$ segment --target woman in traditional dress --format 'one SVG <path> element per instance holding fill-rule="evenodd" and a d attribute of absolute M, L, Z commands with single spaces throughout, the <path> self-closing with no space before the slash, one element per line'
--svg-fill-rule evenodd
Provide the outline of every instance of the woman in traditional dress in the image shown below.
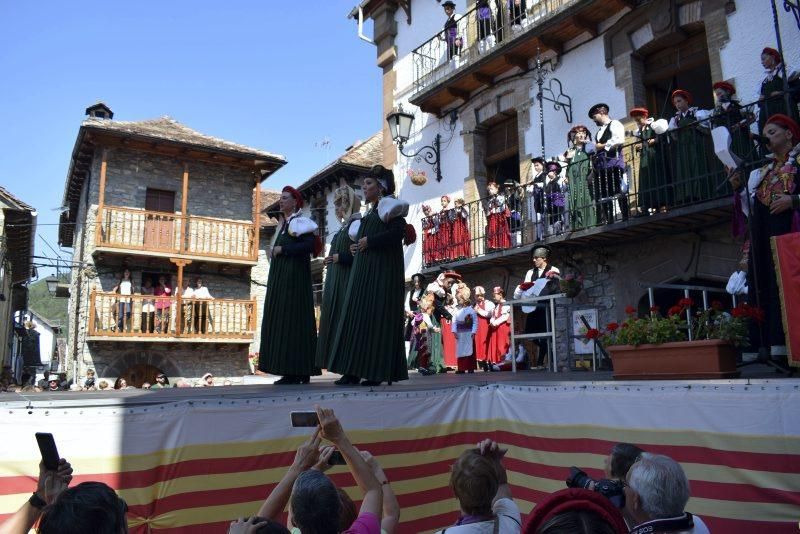
<path fill-rule="evenodd" d="M 404 335 L 405 342 L 410 342 L 412 333 L 412 322 L 419 309 L 422 298 L 425 292 L 424 277 L 421 273 L 416 273 L 411 278 L 413 286 L 406 294 L 404 300 L 404 308 L 406 319 Z"/>
<path fill-rule="evenodd" d="M 761 63 L 765 70 L 764 78 L 762 80 L 759 91 L 759 132 L 763 132 L 764 127 L 768 118 L 775 114 L 785 114 L 790 116 L 793 120 L 797 120 L 795 105 L 791 110 L 787 110 L 785 100 L 783 96 L 784 86 L 783 67 L 780 53 L 774 48 L 767 47 L 762 50 L 761 57 Z"/>
<path fill-rule="evenodd" d="M 568 201 L 569 207 L 569 218 L 573 230 L 595 226 L 597 222 L 594 207 L 594 201 L 591 196 L 590 187 L 592 169 L 591 160 L 586 151 L 593 150 L 593 145 L 590 141 L 590 133 L 587 127 L 583 125 L 577 125 L 568 132 L 568 149 L 564 154 L 564 158 L 567 162 L 566 179 L 569 189 Z"/>
<path fill-rule="evenodd" d="M 383 381 L 391 382 L 408 379 L 406 357 L 403 336 L 404 259 L 403 252 L 403 241 L 406 231 L 405 216 L 408 212 L 408 203 L 390 196 L 395 192 L 394 173 L 379 165 L 372 168 L 362 182 L 362 190 L 370 208 L 362 218 L 356 241 L 351 247 L 354 260 L 337 331 L 331 350 L 328 370 L 344 375 L 335 382 L 339 385 L 356 384 L 363 378 L 362 386 L 377 386 Z"/>
<path fill-rule="evenodd" d="M 448 288 L 445 298 L 445 307 L 448 313 L 440 316 L 440 323 L 442 330 L 442 350 L 444 365 L 447 370 L 452 370 L 457 367 L 456 344 L 456 339 L 452 330 L 453 316 L 455 312 L 455 293 L 457 286 L 456 282 Z"/>
<path fill-rule="evenodd" d="M 508 352 L 510 344 L 511 314 L 510 306 L 505 302 L 505 291 L 498 286 L 493 289 L 493 298 L 495 305 L 490 321 L 490 334 L 488 360 L 495 362 L 502 362 Z"/>
<path fill-rule="evenodd" d="M 471 304 L 471 293 L 469 287 L 463 283 L 459 283 L 456 290 L 456 305 L 453 316 L 452 331 L 456 338 L 457 374 L 474 373 L 476 365 L 476 359 L 474 345 L 474 338 L 477 332 L 478 324 L 478 317 Z"/>
<path fill-rule="evenodd" d="M 497 362 L 489 360 L 489 351 L 490 327 L 489 322 L 494 308 L 494 304 L 485 298 L 485 289 L 481 286 L 476 286 L 474 289 L 475 298 L 476 302 L 474 306 L 478 319 L 478 326 L 475 337 L 475 356 L 478 363 L 485 371 L 488 370 L 488 364 Z"/>
<path fill-rule="evenodd" d="M 678 88 L 671 94 L 672 102 L 677 111 L 669 123 L 669 129 L 674 131 L 672 135 L 676 145 L 675 154 L 675 171 L 674 192 L 676 204 L 682 205 L 710 198 L 716 185 L 709 169 L 707 156 L 710 150 L 708 137 L 701 122 L 708 118 L 708 112 L 691 106 L 693 99 L 689 92 Z"/>
<path fill-rule="evenodd" d="M 640 212 L 644 215 L 652 214 L 661 210 L 666 211 L 667 207 L 672 206 L 672 191 L 668 178 L 666 163 L 664 158 L 663 147 L 653 126 L 654 121 L 649 116 L 649 111 L 642 107 L 632 108 L 629 114 L 635 121 L 638 127 L 634 134 L 641 142 L 635 146 L 635 151 L 639 154 L 638 195 L 638 205 Z"/>
<path fill-rule="evenodd" d="M 452 225 L 452 240 L 454 248 L 453 259 L 461 259 L 470 257 L 470 248 L 471 243 L 469 225 L 469 213 L 467 209 L 463 198 L 459 198 L 454 201 L 455 208 L 454 211 L 454 219 Z"/>
<path fill-rule="evenodd" d="M 438 215 L 439 219 L 439 224 L 438 228 L 440 249 L 439 250 L 439 258 L 443 261 L 448 261 L 454 258 L 455 249 L 453 237 L 453 226 L 455 211 L 449 208 L 451 198 L 447 195 L 443 195 L 440 200 L 441 202 L 441 209 Z"/>
<path fill-rule="evenodd" d="M 424 216 L 421 221 L 423 236 L 422 252 L 423 256 L 423 263 L 427 266 L 431 265 L 436 261 L 437 235 L 437 231 L 433 213 L 431 207 L 426 204 L 422 204 L 422 210 Z"/>
<path fill-rule="evenodd" d="M 408 360 L 409 369 L 416 368 L 419 374 L 426 376 L 435 374 L 443 369 L 441 329 L 434 312 L 434 295 L 429 293 L 422 298 L 419 308 L 412 321 L 412 340 Z"/>
<path fill-rule="evenodd" d="M 487 183 L 487 190 L 489 197 L 487 200 L 487 226 L 486 230 L 487 242 L 487 247 L 490 251 L 511 248 L 511 243 L 509 221 L 508 219 L 510 214 L 507 207 L 505 196 L 499 193 L 499 186 L 494 182 Z"/>
<path fill-rule="evenodd" d="M 750 125 L 754 119 L 753 115 L 745 111 L 735 97 L 736 91 L 735 87 L 727 82 L 718 82 L 713 85 L 713 90 L 716 104 L 711 117 L 711 128 L 722 126 L 729 130 L 731 137 L 731 151 L 742 160 L 752 160 L 755 145 L 750 137 Z"/>
<path fill-rule="evenodd" d="M 259 369 L 264 372 L 284 376 L 274 383 L 282 385 L 308 383 L 311 375 L 317 375 L 321 373 L 315 365 L 315 355 L 317 338 L 310 266 L 310 259 L 314 249 L 317 225 L 310 219 L 301 215 L 303 196 L 293 187 L 285 186 L 282 191 L 279 202 L 280 216 L 279 230 L 276 235 L 272 249 L 263 316 L 260 348 Z"/>
<path fill-rule="evenodd" d="M 332 239 L 330 247 L 330 252 L 323 262 L 327 269 L 322 302 L 315 362 L 316 368 L 324 368 L 327 363 L 332 337 L 336 332 L 341 309 L 350 274 L 353 258 L 350 248 L 358 231 L 361 216 L 360 212 L 361 200 L 350 186 L 344 186 L 337 189 L 334 193 L 334 206 L 337 219 L 341 222 L 341 226 Z"/>
<path fill-rule="evenodd" d="M 562 167 L 558 161 L 548 161 L 546 165 L 547 174 L 544 187 L 545 203 L 545 210 L 547 214 L 547 229 L 550 234 L 556 234 L 560 233 L 564 230 L 563 221 L 565 202 L 565 194 L 562 185 L 560 174 Z"/>
<path fill-rule="evenodd" d="M 749 216 L 751 229 L 748 280 L 751 295 L 758 296 L 752 300 L 759 302 L 765 313 L 764 329 L 760 345 L 769 348 L 773 357 L 784 357 L 787 353 L 775 265 L 769 238 L 793 232 L 800 232 L 800 132 L 800 126 L 792 118 L 778 113 L 767 120 L 762 134 L 767 140 L 772 153 L 770 163 L 750 173 L 747 190 L 737 173 L 731 179 L 731 185 L 740 193 L 736 197 L 736 214 Z M 748 190 L 751 198 L 747 198 Z"/>

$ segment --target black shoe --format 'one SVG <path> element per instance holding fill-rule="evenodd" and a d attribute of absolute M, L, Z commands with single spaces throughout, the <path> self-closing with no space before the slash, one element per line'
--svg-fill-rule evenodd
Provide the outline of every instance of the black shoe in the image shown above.
<path fill-rule="evenodd" d="M 487 361 L 485 360 L 480 360 L 479 363 L 480 368 L 485 372 L 489 372 L 489 365 Z"/>
<path fill-rule="evenodd" d="M 467 372 L 470 374 L 474 374 L 474 369 L 469 369 Z"/>
<path fill-rule="evenodd" d="M 343 375 L 342 377 L 334 382 L 337 385 L 355 385 L 361 382 L 359 378 L 352 375 Z"/>
<path fill-rule="evenodd" d="M 423 376 L 428 376 L 432 374 L 433 374 L 430 370 L 426 368 L 421 367 L 417 369 L 417 371 L 418 373 Z"/>
<path fill-rule="evenodd" d="M 383 383 L 380 381 L 365 380 L 360 383 L 361 386 L 370 387 L 376 387 L 381 385 Z"/>
<path fill-rule="evenodd" d="M 456 373 L 454 374 L 463 374 L 466 372 L 462 370 L 458 370 L 454 372 Z"/>
<path fill-rule="evenodd" d="M 275 385 L 286 385 L 299 384 L 298 377 L 297 377 L 293 375 L 287 375 L 274 382 Z"/>
<path fill-rule="evenodd" d="M 310 381 L 310 376 L 308 375 L 301 375 L 297 377 L 297 383 L 300 384 L 308 384 Z"/>

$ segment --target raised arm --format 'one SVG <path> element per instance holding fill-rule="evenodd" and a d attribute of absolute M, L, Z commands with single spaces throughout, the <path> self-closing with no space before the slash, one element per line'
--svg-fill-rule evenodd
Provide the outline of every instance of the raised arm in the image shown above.
<path fill-rule="evenodd" d="M 382 488 L 383 500 L 381 526 L 381 530 L 388 534 L 392 534 L 396 531 L 401 513 L 399 503 L 393 491 L 386 475 L 377 460 L 368 451 L 360 451 L 361 455 L 370 467 L 375 477 L 381 484 Z"/>
<path fill-rule="evenodd" d="M 320 431 L 318 428 L 311 437 L 299 447 L 292 465 L 286 472 L 279 483 L 275 486 L 270 494 L 261 506 L 257 515 L 269 519 L 276 520 L 286 507 L 291 495 L 292 488 L 298 476 L 316 463 L 319 456 L 319 447 L 321 440 Z"/>

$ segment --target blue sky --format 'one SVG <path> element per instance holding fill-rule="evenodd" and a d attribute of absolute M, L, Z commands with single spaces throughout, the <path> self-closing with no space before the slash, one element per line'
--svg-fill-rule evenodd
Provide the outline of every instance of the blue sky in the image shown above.
<path fill-rule="evenodd" d="M 359 139 L 364 140 L 382 127 L 381 80 L 374 47 L 358 38 L 356 22 L 346 17 L 358 0 L 275 1 L 235 0 L 224 4 L 207 0 L 142 1 L 138 2 L 60 1 L 29 2 L 0 0 L 0 147 L 0 184 L 39 211 L 37 233 L 57 249 L 57 225 L 69 158 L 85 108 L 100 99 L 109 104 L 118 120 L 141 120 L 167 115 L 201 132 L 284 155 L 289 163 L 263 185 L 271 190 L 301 183 Z M 53 256 L 41 237 L 36 237 L 37 255 Z"/>

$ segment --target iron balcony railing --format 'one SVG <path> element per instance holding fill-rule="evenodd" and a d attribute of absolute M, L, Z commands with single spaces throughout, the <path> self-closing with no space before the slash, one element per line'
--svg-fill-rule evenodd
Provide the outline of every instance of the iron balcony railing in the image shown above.
<path fill-rule="evenodd" d="M 750 170 L 763 163 L 766 150 L 749 132 L 749 122 L 753 120 L 752 110 L 756 104 L 741 107 L 738 114 L 717 114 L 655 136 L 652 141 L 638 140 L 620 147 L 622 164 L 616 168 L 603 168 L 603 157 L 593 153 L 567 151 L 559 156 L 564 167 L 558 177 L 507 186 L 496 196 L 489 196 L 422 218 L 422 254 L 425 267 L 477 257 L 539 242 L 551 237 L 616 223 L 635 217 L 644 217 L 710 201 L 732 195 L 732 189 L 728 182 L 729 173 L 717 157 L 712 144 L 710 128 L 726 125 L 732 133 L 731 149 L 742 161 L 741 176 L 747 176 Z M 494 178 L 501 185 L 503 176 Z"/>
<path fill-rule="evenodd" d="M 565 8 L 583 0 L 528 0 L 524 2 L 512 0 L 492 0 L 485 3 L 480 2 L 457 20 L 453 28 L 441 31 L 415 49 L 412 53 L 414 92 L 419 93 L 461 69 L 476 62 L 480 58 L 515 40 L 533 26 L 540 24 Z"/>

